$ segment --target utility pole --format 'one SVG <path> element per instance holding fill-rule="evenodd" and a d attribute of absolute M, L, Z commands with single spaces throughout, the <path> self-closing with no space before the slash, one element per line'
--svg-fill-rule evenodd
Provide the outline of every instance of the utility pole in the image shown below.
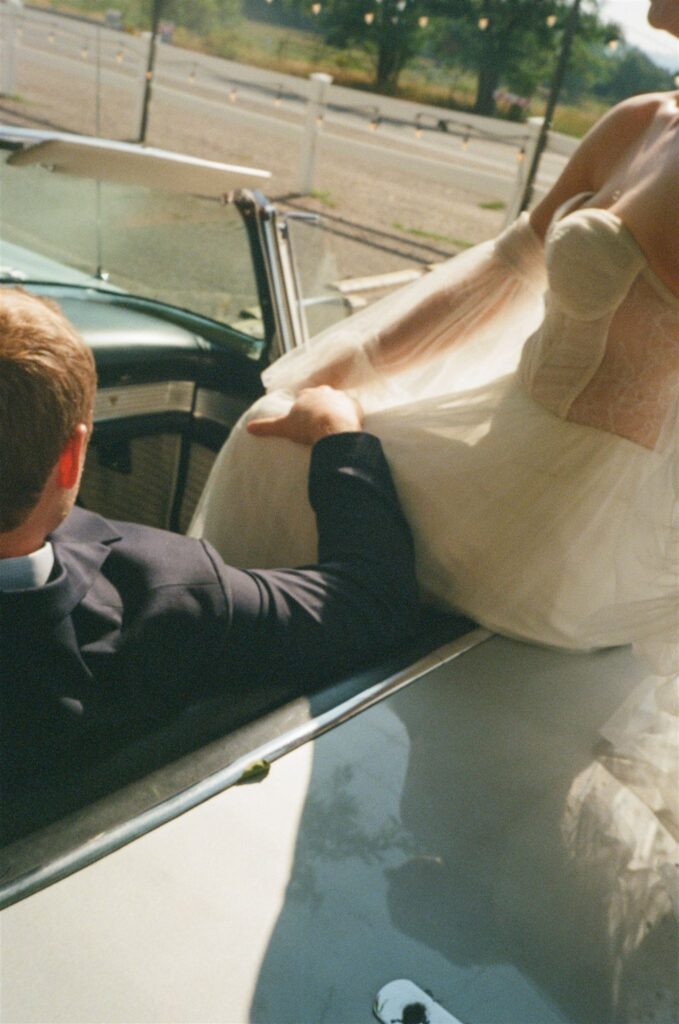
<path fill-rule="evenodd" d="M 541 130 L 538 138 L 533 157 L 527 176 L 523 194 L 519 208 L 519 213 L 527 209 L 531 201 L 536 177 L 542 154 L 546 146 L 551 128 L 554 114 L 562 86 L 578 24 L 581 0 L 574 0 L 566 23 L 558 61 L 551 86 Z"/>
<path fill-rule="evenodd" d="M 149 108 L 151 97 L 157 46 L 158 27 L 165 0 L 152 0 L 151 21 L 151 29 L 147 65 L 145 74 L 140 126 L 138 142 L 145 142 L 148 123 Z"/>

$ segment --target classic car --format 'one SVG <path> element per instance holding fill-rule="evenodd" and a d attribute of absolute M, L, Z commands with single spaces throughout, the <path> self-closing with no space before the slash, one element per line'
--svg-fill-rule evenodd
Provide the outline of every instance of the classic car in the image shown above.
<path fill-rule="evenodd" d="M 219 699 L 203 702 L 104 760 L 67 797 L 56 779 L 6 835 L 0 855 L 1 1018 L 8 1024 L 24 1022 L 223 1022 L 359 1024 L 375 1017 L 391 1024 L 637 1024 L 678 1020 L 678 815 L 668 813 L 677 761 L 665 758 L 667 788 L 644 786 L 644 762 L 653 758 L 648 670 L 625 648 L 574 655 L 497 636 L 463 618 L 430 616 L 416 640 L 383 661 L 264 714 L 249 712 L 245 679 L 241 719 L 227 727 Z M 81 489 L 86 508 L 180 531 L 185 530 L 216 453 L 242 411 L 261 393 L 261 368 L 314 333 L 319 315 L 339 316 L 338 305 L 303 295 L 290 237 L 294 225 L 256 190 L 265 173 L 102 140 L 8 127 L 0 131 L 0 280 L 56 299 L 94 349 L 100 380 L 94 436 Z"/>

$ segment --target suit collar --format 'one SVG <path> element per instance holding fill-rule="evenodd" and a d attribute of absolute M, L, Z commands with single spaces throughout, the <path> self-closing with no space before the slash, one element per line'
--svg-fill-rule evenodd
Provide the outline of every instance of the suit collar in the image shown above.
<path fill-rule="evenodd" d="M 52 577 L 44 586 L 0 594 L 0 615 L 19 627 L 21 620 L 29 620 L 39 617 L 54 622 L 64 618 L 72 612 L 87 594 L 110 552 L 111 545 L 120 539 L 120 535 L 108 521 L 98 515 L 76 508 L 50 536 L 55 556 L 55 565 Z"/>

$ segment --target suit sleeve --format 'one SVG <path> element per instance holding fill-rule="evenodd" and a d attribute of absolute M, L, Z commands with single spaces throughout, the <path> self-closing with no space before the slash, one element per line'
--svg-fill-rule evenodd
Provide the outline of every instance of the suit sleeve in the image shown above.
<path fill-rule="evenodd" d="M 297 692 L 338 677 L 397 644 L 414 631 L 419 617 L 412 539 L 397 498 L 391 475 L 378 439 L 366 433 L 348 433 L 329 436 L 316 444 L 312 453 L 308 494 L 317 518 L 319 541 L 319 564 L 287 570 L 238 570 L 226 565 L 210 550 L 223 582 L 231 619 L 224 655 L 224 670 L 228 676 L 266 683 L 277 695 L 292 688 Z"/>

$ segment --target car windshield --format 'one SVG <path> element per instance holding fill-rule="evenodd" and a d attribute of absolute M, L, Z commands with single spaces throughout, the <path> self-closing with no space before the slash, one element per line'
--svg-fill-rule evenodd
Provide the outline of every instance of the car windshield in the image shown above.
<path fill-rule="evenodd" d="M 46 166 L 13 167 L 7 163 L 10 152 L 0 152 L 0 280 L 88 286 L 117 291 L 176 306 L 228 325 L 256 340 L 265 337 L 253 264 L 245 226 L 237 209 L 218 200 L 88 179 L 50 171 Z"/>

